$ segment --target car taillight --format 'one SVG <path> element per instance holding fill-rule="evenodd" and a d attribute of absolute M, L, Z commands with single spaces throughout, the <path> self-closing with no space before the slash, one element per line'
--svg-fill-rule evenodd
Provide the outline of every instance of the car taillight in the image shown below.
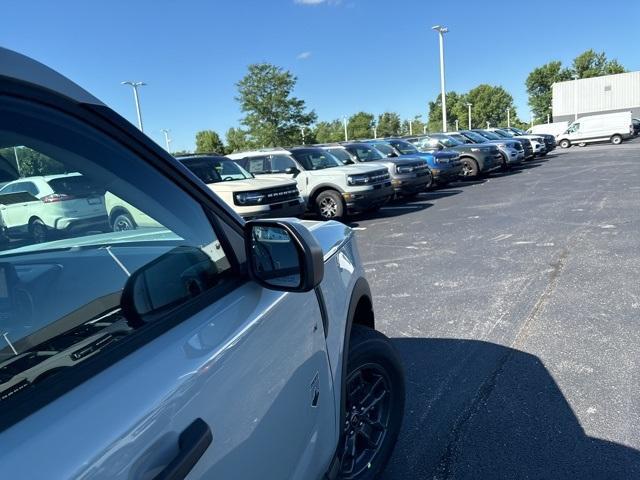
<path fill-rule="evenodd" d="M 41 198 L 41 200 L 45 203 L 54 203 L 63 201 L 72 200 L 76 198 L 75 196 L 63 194 L 51 194 Z"/>

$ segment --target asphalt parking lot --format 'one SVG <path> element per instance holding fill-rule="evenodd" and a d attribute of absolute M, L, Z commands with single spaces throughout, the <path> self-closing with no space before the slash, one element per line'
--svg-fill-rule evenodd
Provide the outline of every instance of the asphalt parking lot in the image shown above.
<path fill-rule="evenodd" d="M 407 368 L 407 404 L 403 431 L 384 479 L 431 478 L 477 479 L 566 478 L 640 478 L 640 359 L 640 249 L 638 245 L 640 218 L 640 140 L 617 147 L 606 145 L 557 151 L 512 173 L 496 175 L 478 182 L 458 183 L 444 189 L 422 194 L 414 203 L 389 205 L 374 217 L 355 220 L 360 251 L 373 290 L 378 327 L 394 339 Z"/>

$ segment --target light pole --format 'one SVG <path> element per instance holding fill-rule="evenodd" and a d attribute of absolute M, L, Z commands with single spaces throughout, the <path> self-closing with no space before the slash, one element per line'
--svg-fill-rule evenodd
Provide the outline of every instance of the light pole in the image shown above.
<path fill-rule="evenodd" d="M 488 121 L 486 122 L 487 128 L 488 130 L 490 127 L 490 122 Z"/>
<path fill-rule="evenodd" d="M 573 81 L 574 81 L 573 85 L 574 95 L 574 109 L 575 113 L 574 117 L 574 121 L 578 121 L 578 104 L 577 85 L 577 81 L 579 78 L 577 74 L 573 74 L 572 77 Z"/>
<path fill-rule="evenodd" d="M 302 140 L 302 144 L 305 145 L 305 131 L 304 127 L 302 127 L 300 128 L 301 132 Z"/>
<path fill-rule="evenodd" d="M 507 126 L 509 129 L 511 125 L 510 124 L 510 109 L 508 106 L 507 111 Z"/>
<path fill-rule="evenodd" d="M 467 103 L 468 111 L 468 127 L 470 131 L 472 127 L 471 114 L 471 108 L 473 104 L 471 103 Z"/>
<path fill-rule="evenodd" d="M 373 125 L 373 129 L 374 139 L 377 139 L 377 127 L 374 121 Z"/>
<path fill-rule="evenodd" d="M 533 112 L 530 112 L 530 126 L 532 129 L 534 121 L 534 116 Z"/>
<path fill-rule="evenodd" d="M 413 135 L 412 122 L 413 124 L 412 120 L 409 120 L 409 135 Z"/>
<path fill-rule="evenodd" d="M 120 83 L 123 85 L 127 85 L 131 86 L 133 90 L 137 116 L 139 129 L 144 132 L 143 127 L 141 112 L 139 97 L 138 91 L 138 87 L 146 86 L 146 83 L 139 81 L 138 82 L 132 81 L 125 81 Z"/>
<path fill-rule="evenodd" d="M 345 116 L 344 115 L 343 120 L 344 132 L 345 142 L 348 141 L 347 121 L 347 117 Z"/>
<path fill-rule="evenodd" d="M 423 134 L 425 134 L 426 136 L 427 130 L 427 125 L 424 125 L 423 128 Z"/>
<path fill-rule="evenodd" d="M 172 140 L 169 136 L 169 130 L 167 129 L 161 129 L 161 132 L 164 134 L 166 147 L 167 152 L 171 153 L 170 152 L 170 144 L 172 141 Z"/>
<path fill-rule="evenodd" d="M 460 130 L 459 129 L 459 121 L 457 118 L 455 121 L 456 131 Z"/>
<path fill-rule="evenodd" d="M 432 30 L 437 31 L 439 35 L 440 63 L 441 92 L 442 111 L 443 127 L 443 132 L 447 133 L 447 119 L 446 102 L 445 75 L 444 52 L 444 34 L 448 32 L 448 28 L 440 25 L 432 26 Z"/>

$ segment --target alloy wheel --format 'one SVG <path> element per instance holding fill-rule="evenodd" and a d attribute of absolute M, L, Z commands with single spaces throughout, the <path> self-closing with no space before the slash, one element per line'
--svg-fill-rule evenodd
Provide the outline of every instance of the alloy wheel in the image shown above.
<path fill-rule="evenodd" d="M 323 218 L 334 218 L 336 215 L 338 210 L 338 206 L 334 200 L 330 197 L 326 197 L 320 202 L 319 207 L 320 213 Z"/>
<path fill-rule="evenodd" d="M 353 371 L 347 379 L 346 415 L 344 425 L 344 437 L 343 454 L 341 466 L 342 470 L 341 478 L 346 479 L 356 478 L 369 468 L 383 445 L 388 430 L 391 411 L 391 401 L 390 380 L 381 367 L 375 364 L 366 364 Z"/>

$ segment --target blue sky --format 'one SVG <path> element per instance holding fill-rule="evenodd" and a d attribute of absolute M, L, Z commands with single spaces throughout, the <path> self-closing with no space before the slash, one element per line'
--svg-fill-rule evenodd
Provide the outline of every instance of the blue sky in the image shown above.
<path fill-rule="evenodd" d="M 293 72 L 298 78 L 297 94 L 326 121 L 361 110 L 378 114 L 390 109 L 406 117 L 426 113 L 427 102 L 439 92 L 438 48 L 437 35 L 429 29 L 433 24 L 445 24 L 451 31 L 446 37 L 447 90 L 465 91 L 480 83 L 502 85 L 514 96 L 520 118 L 529 118 L 524 81 L 531 69 L 554 58 L 567 62 L 587 48 L 603 50 L 631 70 L 640 70 L 640 48 L 637 37 L 640 2 L 625 2 L 608 12 L 598 0 L 478 1 L 437 2 L 426 0 L 210 0 L 50 1 L 4 0 L 0 45 L 30 55 L 73 79 L 134 123 L 135 113 L 131 90 L 119 84 L 124 80 L 143 80 L 149 84 L 140 91 L 146 134 L 163 144 L 162 128 L 170 129 L 174 149 L 192 149 L 196 130 L 213 129 L 222 134 L 230 127 L 238 125 L 241 115 L 235 97 L 235 84 L 244 74 L 248 64 L 267 60 Z"/>

